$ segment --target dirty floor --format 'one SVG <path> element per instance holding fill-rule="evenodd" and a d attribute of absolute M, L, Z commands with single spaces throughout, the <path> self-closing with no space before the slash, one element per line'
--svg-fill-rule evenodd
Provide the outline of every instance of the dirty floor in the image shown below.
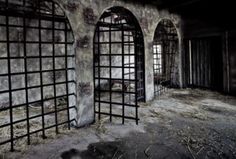
<path fill-rule="evenodd" d="M 33 159 L 236 159 L 236 98 L 219 94 L 220 93 L 196 89 L 195 90 L 189 89 L 180 90 L 174 89 L 169 89 L 166 93 L 150 102 L 144 104 L 140 104 L 139 114 L 140 120 L 139 125 L 136 125 L 134 121 L 128 121 L 123 125 L 118 122 L 109 123 L 109 118 L 105 117 L 101 120 L 96 122 L 96 124 L 83 128 L 71 130 L 69 133 L 59 135 L 54 139 L 46 139 L 43 144 L 32 145 L 26 150 L 22 152 L 7 153 L 0 155 L 0 158 Z"/>

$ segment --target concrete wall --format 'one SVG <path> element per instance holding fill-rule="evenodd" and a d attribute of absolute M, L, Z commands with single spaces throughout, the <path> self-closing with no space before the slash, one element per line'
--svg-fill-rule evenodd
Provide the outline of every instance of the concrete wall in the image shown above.
<path fill-rule="evenodd" d="M 158 11 L 154 6 L 135 4 L 131 2 L 125 2 L 121 0 L 57 0 L 57 1 L 65 11 L 70 22 L 74 33 L 75 39 L 76 61 L 77 89 L 78 93 L 77 102 L 78 111 L 77 116 L 78 122 L 78 126 L 82 126 L 94 122 L 94 95 L 93 91 L 94 87 L 93 72 L 93 40 L 96 24 L 100 17 L 106 9 L 116 6 L 121 6 L 127 9 L 133 13 L 138 20 L 141 27 L 144 35 L 145 49 L 145 64 L 146 78 L 145 76 L 146 99 L 147 101 L 153 99 L 154 95 L 153 70 L 153 55 L 152 44 L 155 30 L 159 21 L 164 18 L 170 19 L 176 27 L 179 37 L 179 73 L 180 85 L 182 85 L 182 76 L 181 70 L 182 66 L 181 59 L 182 42 L 181 19 L 176 15 L 171 14 L 166 11 Z"/>

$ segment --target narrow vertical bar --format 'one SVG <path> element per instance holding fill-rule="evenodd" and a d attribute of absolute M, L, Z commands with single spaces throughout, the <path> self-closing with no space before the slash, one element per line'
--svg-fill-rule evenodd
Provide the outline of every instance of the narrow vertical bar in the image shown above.
<path fill-rule="evenodd" d="M 161 73 L 161 64 L 160 66 L 161 62 L 160 59 L 161 61 L 161 56 L 159 56 L 158 48 L 156 47 L 159 45 L 155 44 L 156 46 L 155 51 L 156 49 L 156 57 L 155 61 L 156 59 L 156 64 L 158 64 L 154 67 L 156 67 L 156 71 L 155 72 L 156 74 L 159 73 L 158 75 L 161 79 L 162 74 Z M 157 95 L 161 94 L 160 93 L 160 88 L 157 87 L 161 87 L 158 85 L 160 85 L 158 79 L 156 79 L 157 84 L 155 89 L 157 90 L 155 90 Z M 156 78 L 158 78 L 157 75 Z"/>
<path fill-rule="evenodd" d="M 199 52 L 199 39 L 197 39 L 196 46 L 196 64 L 195 62 L 196 66 L 196 85 L 198 88 L 199 84 L 199 57 L 198 59 L 199 55 L 198 56 Z"/>
<path fill-rule="evenodd" d="M 226 62 L 226 72 L 227 88 L 226 86 L 227 93 L 230 93 L 231 89 L 230 82 L 231 84 L 230 71 L 230 60 L 229 45 L 229 31 L 225 31 L 225 46 Z"/>
<path fill-rule="evenodd" d="M 194 43 L 195 45 L 195 40 L 191 40 L 191 54 L 192 68 L 191 67 L 192 71 L 192 86 L 191 84 L 192 88 L 195 84 L 195 72 L 196 74 L 195 69 L 195 57 L 194 59 L 195 56 L 194 45 L 195 47 Z"/>
<path fill-rule="evenodd" d="M 98 117 L 100 121 L 101 117 L 101 78 L 100 80 L 101 76 L 100 73 L 101 69 L 100 64 L 101 66 L 100 61 L 100 26 L 98 26 L 97 35 L 98 33 L 98 80 L 99 78 L 98 82 L 98 86 L 99 90 L 98 88 L 99 93 L 97 94 L 99 94 L 98 101 Z"/>
<path fill-rule="evenodd" d="M 157 72 L 159 72 L 159 62 L 157 58 L 158 58 L 157 49 L 157 45 L 155 41 L 154 41 L 152 46 L 154 61 L 153 59 L 154 74 L 154 90 L 155 94 L 153 95 L 157 96 L 158 87 Z"/>
<path fill-rule="evenodd" d="M 9 40 L 10 42 L 9 36 L 10 32 L 9 34 L 9 17 L 10 16 L 6 15 L 6 32 L 7 48 L 8 65 L 8 79 L 9 95 L 9 106 L 10 110 L 9 108 L 10 118 L 10 132 L 11 148 L 12 153 L 14 150 L 14 136 L 13 119 L 13 113 L 12 102 L 13 104 L 12 99 L 12 92 L 11 75 L 11 64 L 10 49 L 10 45 Z M 6 6 L 8 7 L 8 0 L 4 1 L 6 2 Z"/>
<path fill-rule="evenodd" d="M 201 87 L 201 61 L 202 63 L 201 58 L 201 44 L 202 40 L 199 40 L 198 49 L 198 86 Z"/>
<path fill-rule="evenodd" d="M 55 5 L 52 1 L 52 18 L 53 16 L 52 21 L 52 41 L 53 45 L 52 49 L 53 55 L 53 75 L 54 79 L 53 77 L 54 94 L 55 115 L 56 132 L 57 134 L 59 133 L 58 128 L 58 121 L 57 106 L 57 100 L 56 85 L 56 73 L 55 68 L 56 70 L 55 61 Z"/>
<path fill-rule="evenodd" d="M 155 70 L 156 72 L 155 67 L 156 60 L 155 57 L 155 52 L 154 41 L 152 44 L 153 60 L 153 72 L 154 86 L 154 98 L 156 95 L 156 86 L 155 81 L 156 83 L 155 76 Z"/>
<path fill-rule="evenodd" d="M 122 36 L 121 34 L 122 40 L 122 124 L 124 124 L 125 120 L 124 122 L 125 114 L 125 109 L 124 111 L 125 107 L 124 108 L 125 101 L 125 92 L 124 88 L 125 89 L 124 77 L 125 71 L 124 73 L 125 62 L 124 57 L 125 59 L 124 52 L 124 28 L 123 24 L 121 24 L 121 28 Z"/>
<path fill-rule="evenodd" d="M 203 68 L 204 72 L 203 70 L 204 76 L 204 86 L 207 87 L 208 87 L 207 80 L 208 77 L 207 72 L 207 45 L 206 41 L 203 42 L 203 46 L 204 60 L 204 70 Z"/>
<path fill-rule="evenodd" d="M 170 87 L 169 81 L 171 81 L 171 72 L 170 74 L 171 70 L 171 54 L 172 50 L 171 46 L 171 42 L 170 38 L 171 38 L 170 34 L 170 30 L 169 21 L 166 21 L 167 35 L 167 39 L 166 39 L 168 42 L 167 48 L 168 52 L 167 51 L 168 59 L 168 63 L 167 67 L 168 65 L 167 69 L 168 73 L 167 71 L 168 76 L 168 80 L 167 84 L 168 82 L 166 89 L 167 92 L 168 90 L 169 85 Z"/>
<path fill-rule="evenodd" d="M 145 51 L 143 37 L 144 39 L 142 32 L 140 32 L 140 28 L 139 27 L 140 39 L 140 43 L 141 47 L 140 54 L 142 62 L 142 65 L 141 69 L 142 75 L 141 73 L 142 77 L 142 90 L 143 102 L 147 101 L 146 100 L 146 93 L 145 89 L 146 91 L 145 79 L 145 75 L 146 73 L 145 68 L 145 63 L 146 65 L 145 60 Z"/>
<path fill-rule="evenodd" d="M 26 17 L 25 19 L 26 14 L 24 10 L 23 25 L 23 38 L 24 36 L 23 40 L 24 39 L 23 43 L 24 47 L 24 67 L 25 83 L 25 88 L 26 96 L 25 94 L 26 102 L 26 109 L 27 125 L 27 140 L 29 146 L 30 143 L 30 131 L 29 116 L 29 106 L 28 91 L 28 82 L 27 78 L 28 80 L 27 76 L 28 72 L 27 74 L 27 54 L 26 41 L 27 43 L 26 34 Z M 24 3 L 26 3 L 25 0 L 23 0 L 23 6 L 25 7 L 26 4 Z"/>
<path fill-rule="evenodd" d="M 112 62 L 111 55 L 112 57 L 111 53 L 112 55 L 111 49 L 112 51 L 111 42 L 112 44 L 111 40 L 112 42 L 111 35 L 111 25 L 109 25 L 109 67 L 110 65 L 109 70 L 110 68 L 109 73 L 110 78 L 109 83 L 109 93 L 110 97 L 109 95 L 110 100 L 109 98 L 110 104 L 110 109 L 109 107 L 110 111 L 110 122 L 112 122 Z M 112 15 L 111 18 L 111 22 L 110 22 L 112 25 Z"/>
<path fill-rule="evenodd" d="M 204 63 L 205 65 L 204 56 L 204 43 L 206 42 L 202 41 L 201 42 L 201 50 L 200 54 L 201 60 L 201 85 L 204 87 L 206 87 L 204 83 L 205 76 L 204 69 Z"/>
<path fill-rule="evenodd" d="M 68 127 L 69 131 L 70 129 L 70 111 L 69 96 L 69 89 L 68 84 L 69 86 L 68 79 L 68 52 L 67 48 L 68 50 L 68 46 L 67 41 L 68 43 L 67 34 L 68 36 L 67 32 L 68 30 L 67 26 L 67 22 L 65 20 L 64 26 L 65 24 L 65 36 L 64 34 L 65 38 L 65 67 L 66 73 L 65 71 L 66 81 L 66 93 L 67 99 L 66 97 L 67 109 L 67 113 Z"/>
<path fill-rule="evenodd" d="M 129 62 L 129 79 L 130 81 L 131 79 L 131 54 L 130 56 L 131 52 L 131 48 L 130 43 L 131 45 L 131 40 L 130 35 L 131 37 L 131 32 L 130 31 L 126 31 L 126 32 L 128 36 L 128 45 L 129 43 L 128 48 L 128 52 L 129 56 L 128 54 L 129 59 L 128 64 Z M 130 97 L 133 95 L 129 94 L 129 104 L 133 103 L 131 102 L 132 98 Z M 129 81 L 129 85 L 132 83 Z M 129 89 L 128 92 L 131 92 Z"/>
<path fill-rule="evenodd" d="M 162 92 L 163 92 L 164 88 L 164 86 L 162 86 L 162 82 L 165 82 L 166 78 L 166 59 L 165 46 L 165 42 L 162 41 L 161 43 L 162 45 L 161 44 L 162 53 L 161 51 L 162 55 L 163 55 L 161 60 L 163 61 L 162 77 L 161 79 L 160 88 L 160 96 Z M 163 36 L 162 34 L 161 36 Z"/>
<path fill-rule="evenodd" d="M 194 51 L 194 58 L 193 56 L 194 64 L 194 87 L 197 86 L 197 44 L 198 42 L 195 38 L 194 43 L 194 48 L 191 50 Z"/>
<path fill-rule="evenodd" d="M 157 57 L 155 58 L 154 59 L 154 70 L 155 68 L 154 77 L 154 82 L 156 82 L 156 85 L 153 86 L 155 86 L 154 91 L 155 89 L 155 95 L 159 95 L 160 89 L 161 88 L 158 88 L 160 84 L 159 85 L 158 77 L 162 76 L 161 73 L 161 63 L 160 59 L 161 61 L 161 56 L 159 56 L 158 44 L 155 42 L 153 45 L 154 55 L 152 55 Z"/>
<path fill-rule="evenodd" d="M 161 74 L 160 78 L 161 77 L 159 88 L 159 95 L 160 97 L 163 88 L 162 83 L 164 79 L 165 81 L 164 77 L 165 79 L 164 75 L 165 77 L 164 73 L 165 75 L 165 57 L 164 48 L 164 44 L 162 41 L 161 46 L 160 59 L 161 63 L 160 61 L 160 67 L 161 69 L 159 71 Z"/>
<path fill-rule="evenodd" d="M 198 57 L 199 55 L 198 59 L 199 67 L 199 86 L 201 89 L 202 85 L 202 81 L 201 83 L 202 79 L 202 69 L 201 71 L 202 65 L 202 61 L 201 57 L 202 49 L 202 40 L 199 40 L 199 52 Z"/>
<path fill-rule="evenodd" d="M 191 40 L 187 41 L 189 42 L 189 83 L 191 86 L 193 82 L 192 79 L 193 81 L 192 70 L 192 41 Z"/>
<path fill-rule="evenodd" d="M 136 124 L 138 125 L 138 87 L 137 89 L 138 85 L 138 80 L 139 82 L 138 75 L 138 71 L 137 73 L 138 69 L 138 59 L 137 59 L 138 57 L 137 52 L 140 50 L 136 50 L 140 48 L 137 46 L 139 42 L 139 40 L 137 34 L 137 29 L 135 26 L 135 33 L 134 37 L 135 41 L 134 39 L 135 43 L 134 45 L 135 47 L 135 53 L 134 51 L 135 55 L 135 110 L 136 118 L 135 116 L 136 120 Z"/>
<path fill-rule="evenodd" d="M 45 125 L 44 110 L 44 98 L 43 83 L 43 76 L 42 69 L 43 71 L 42 61 L 43 63 L 42 58 L 42 39 L 41 26 L 42 28 L 41 23 L 41 5 L 40 0 L 38 0 L 38 4 L 39 12 L 38 11 L 39 16 L 38 18 L 39 22 L 38 22 L 39 27 L 38 32 L 39 30 L 39 57 L 40 63 L 39 61 L 40 73 L 40 84 L 41 100 L 41 107 L 42 123 L 42 138 L 44 139 L 46 138 L 45 131 Z"/>
<path fill-rule="evenodd" d="M 195 45 L 196 41 L 195 40 L 191 40 L 191 48 L 192 58 L 191 56 L 192 60 L 192 88 L 195 84 L 195 73 L 196 75 L 195 66 Z"/>
<path fill-rule="evenodd" d="M 96 96 L 97 92 L 96 87 L 96 67 L 97 69 L 96 62 L 96 51 L 95 53 L 97 46 L 96 41 L 96 37 L 97 29 L 96 27 L 95 34 L 93 41 L 93 72 L 94 86 L 94 121 L 96 121 Z"/>
<path fill-rule="evenodd" d="M 210 41 L 207 41 L 207 49 L 208 63 L 208 85 L 210 89 L 212 83 L 211 70 L 212 69 L 211 62 L 210 48 L 211 44 Z"/>

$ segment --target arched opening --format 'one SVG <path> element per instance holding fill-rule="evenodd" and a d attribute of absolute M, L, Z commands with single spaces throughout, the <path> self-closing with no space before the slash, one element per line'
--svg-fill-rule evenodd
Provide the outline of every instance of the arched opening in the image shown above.
<path fill-rule="evenodd" d="M 100 120 L 101 115 L 109 116 L 111 122 L 114 117 L 122 119 L 122 124 L 127 119 L 135 120 L 138 124 L 138 101 L 145 101 L 144 76 L 144 44 L 142 32 L 137 20 L 131 12 L 122 7 L 112 7 L 104 12 L 96 26 L 96 29 L 94 39 L 94 81 L 95 87 L 94 91 L 95 95 L 95 112 Z"/>
<path fill-rule="evenodd" d="M 70 123 L 76 119 L 70 116 L 75 107 L 75 74 L 74 70 L 75 60 L 75 56 L 73 47 L 74 39 L 71 27 L 65 14 L 59 5 L 49 0 L 6 0 L 0 2 L 0 58 L 0 139 L 1 151 L 10 146 L 11 150 L 22 147 L 24 141 L 28 144 L 38 142 L 39 138 L 45 138 L 52 135 L 52 131 L 58 133 L 66 128 L 70 128 Z"/>
<path fill-rule="evenodd" d="M 156 29 L 154 37 L 153 45 L 154 73 L 154 87 L 155 95 L 159 95 L 169 87 L 176 87 L 178 84 L 178 67 L 176 63 L 176 59 L 178 55 L 178 38 L 177 31 L 175 27 L 171 21 L 167 19 L 162 19 L 159 23 Z"/>

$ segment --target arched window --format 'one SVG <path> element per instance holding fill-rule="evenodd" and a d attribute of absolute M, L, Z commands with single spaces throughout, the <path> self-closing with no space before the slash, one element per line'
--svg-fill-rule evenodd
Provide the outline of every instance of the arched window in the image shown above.
<path fill-rule="evenodd" d="M 174 76 L 176 76 L 176 69 L 177 69 L 176 65 L 176 61 L 175 61 L 178 50 L 178 37 L 177 32 L 175 27 L 171 21 L 166 19 L 162 19 L 159 23 L 156 29 L 154 37 L 153 46 L 154 69 L 154 87 L 155 95 L 159 95 L 167 88 L 175 85 L 174 82 Z"/>
<path fill-rule="evenodd" d="M 114 7 L 105 11 L 97 24 L 94 40 L 94 53 L 95 91 L 95 111 L 99 119 L 100 119 L 102 115 L 110 117 L 110 122 L 115 117 L 122 118 L 122 123 L 124 123 L 125 119 L 134 119 L 138 124 L 138 101 L 145 101 L 144 78 L 144 44 L 142 31 L 134 15 L 129 11 L 122 7 Z"/>

